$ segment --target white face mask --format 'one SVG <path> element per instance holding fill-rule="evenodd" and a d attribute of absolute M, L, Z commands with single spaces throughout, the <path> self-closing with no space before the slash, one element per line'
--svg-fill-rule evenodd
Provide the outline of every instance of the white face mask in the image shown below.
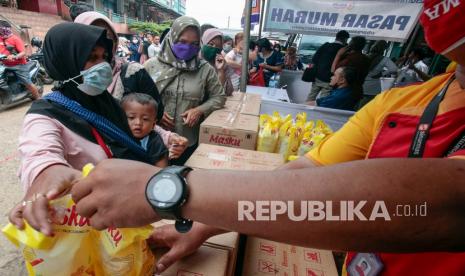
<path fill-rule="evenodd" d="M 64 82 L 64 83 L 72 81 L 78 85 L 77 88 L 86 94 L 92 96 L 96 96 L 102 94 L 112 82 L 112 78 L 113 78 L 111 65 L 107 62 L 103 62 L 93 66 L 87 70 L 81 71 L 80 75 L 72 78 Z M 83 77 L 83 83 L 79 84 L 73 80 L 81 76 Z"/>

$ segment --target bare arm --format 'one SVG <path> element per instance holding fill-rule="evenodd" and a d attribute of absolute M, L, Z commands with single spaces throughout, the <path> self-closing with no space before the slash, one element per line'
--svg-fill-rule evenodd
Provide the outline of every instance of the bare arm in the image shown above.
<path fill-rule="evenodd" d="M 338 65 L 341 60 L 342 55 L 347 51 L 347 47 L 342 47 L 338 52 L 334 60 L 331 68 L 331 72 L 334 73 L 336 70 Z"/>
<path fill-rule="evenodd" d="M 276 72 L 280 72 L 284 69 L 283 68 L 284 65 L 273 66 L 266 64 L 262 66 L 265 67 L 263 68 Z"/>
<path fill-rule="evenodd" d="M 465 187 L 464 183 L 465 161 L 444 159 L 379 159 L 350 162 L 321 168 L 294 169 L 269 172 L 247 172 L 202 170 L 190 172 L 187 179 L 191 196 L 183 209 L 183 216 L 198 222 L 220 228 L 277 241 L 311 247 L 347 251 L 371 252 L 455 251 L 464 249 L 464 219 Z M 144 224 L 159 219 L 145 199 L 144 191 L 147 181 L 159 169 L 132 161 L 110 160 L 100 163 L 92 174 L 73 187 L 73 197 L 78 204 L 78 213 L 91 217 L 91 224 L 100 229 L 110 225 L 130 227 Z M 238 201 L 256 201 L 258 200 L 296 201 L 295 215 L 300 214 L 300 201 L 333 201 L 333 210 L 338 210 L 340 201 L 367 201 L 366 206 L 360 211 L 369 219 L 375 201 L 383 200 L 386 205 L 391 221 L 380 218 L 374 221 L 313 221 L 293 222 L 285 215 L 277 216 L 276 222 L 238 221 Z M 427 216 L 408 217 L 394 216 L 398 204 L 419 205 L 427 202 Z M 130 174 L 132 178 L 122 177 Z"/>
<path fill-rule="evenodd" d="M 308 158 L 304 157 L 302 157 L 292 162 L 287 163 L 276 169 L 279 170 L 291 170 L 307 168 L 313 168 L 318 166 L 313 162 L 313 161 Z"/>
<path fill-rule="evenodd" d="M 157 161 L 155 164 L 156 167 L 163 168 L 167 167 L 169 165 L 168 156 L 165 156 L 165 157 Z"/>
<path fill-rule="evenodd" d="M 27 54 L 25 53 L 27 52 L 23 51 L 21 52 L 16 55 L 16 59 L 21 59 L 22 58 Z"/>
<path fill-rule="evenodd" d="M 227 63 L 227 65 L 234 69 L 241 69 L 241 63 L 236 62 L 231 58 L 229 54 L 225 56 L 225 59 Z M 235 51 L 237 50 L 232 50 Z"/>
<path fill-rule="evenodd" d="M 227 57 L 226 59 L 228 66 L 229 66 L 234 69 L 241 69 L 241 65 L 240 64 L 235 62 L 231 60 L 227 60 L 229 59 Z"/>
<path fill-rule="evenodd" d="M 305 246 L 347 251 L 379 251 L 383 252 L 460 250 L 464 248 L 464 191 L 463 179 L 465 168 L 465 161 L 436 159 L 422 160 L 392 159 L 358 161 L 322 168 L 316 168 L 282 171 L 278 173 L 262 172 L 195 171 L 188 175 L 191 196 L 183 211 L 184 216 L 206 224 L 268 239 Z M 342 200 L 367 200 L 369 208 L 363 212 L 366 217 L 370 216 L 373 204 L 378 200 L 385 200 L 391 221 L 379 219 L 373 222 L 362 221 L 342 222 L 314 221 L 293 222 L 286 216 L 278 216 L 275 222 L 238 221 L 238 201 L 250 201 L 263 200 L 296 201 L 298 206 L 301 201 L 311 200 L 322 201 L 333 200 L 335 205 Z M 394 217 L 398 204 L 420 205 L 427 202 L 427 217 Z"/>

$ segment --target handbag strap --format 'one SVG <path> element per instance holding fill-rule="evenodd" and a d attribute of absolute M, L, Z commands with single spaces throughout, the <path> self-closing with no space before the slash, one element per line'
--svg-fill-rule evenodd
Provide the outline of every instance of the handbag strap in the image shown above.
<path fill-rule="evenodd" d="M 105 143 L 103 139 L 96 129 L 93 126 L 92 129 L 92 133 L 95 138 L 96 138 L 97 142 L 104 151 L 107 156 L 109 159 L 113 158 L 113 155 L 111 151 Z"/>

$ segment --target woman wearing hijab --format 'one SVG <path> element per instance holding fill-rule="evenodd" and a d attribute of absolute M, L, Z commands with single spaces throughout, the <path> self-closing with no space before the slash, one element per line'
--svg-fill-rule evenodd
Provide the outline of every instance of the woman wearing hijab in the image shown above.
<path fill-rule="evenodd" d="M 229 69 L 224 57 L 222 54 L 223 40 L 223 33 L 216 28 L 212 28 L 205 31 L 202 37 L 202 47 L 201 51 L 203 59 L 210 63 L 216 70 L 220 83 L 224 86 L 226 95 L 231 96 L 234 90 L 234 88 L 230 77 L 227 73 Z"/>
<path fill-rule="evenodd" d="M 10 220 L 19 227 L 23 226 L 22 217 L 33 227 L 48 235 L 51 235 L 51 226 L 47 223 L 48 213 L 48 201 L 56 197 L 72 183 L 81 177 L 80 171 L 86 163 L 97 164 L 108 158 L 117 158 L 135 160 L 152 164 L 152 160 L 136 141 L 130 131 L 125 114 L 118 103 L 106 89 L 113 79 L 111 66 L 113 43 L 107 36 L 107 31 L 103 28 L 73 23 L 62 23 L 51 28 L 45 37 L 44 50 L 45 69 L 53 79 L 61 82 L 61 87 L 41 100 L 34 102 L 25 117 L 19 140 L 19 152 L 21 160 L 19 172 L 20 180 L 26 192 L 23 203 L 17 206 L 10 215 Z"/>
<path fill-rule="evenodd" d="M 375 42 L 371 48 L 368 57 L 371 62 L 368 75 L 365 80 L 363 87 L 364 95 L 366 100 L 370 100 L 380 93 L 381 89 L 380 78 L 384 76 L 389 76 L 396 73 L 398 69 L 394 62 L 388 57 L 384 57 L 384 53 L 388 45 L 386 41 L 380 40 Z"/>
<path fill-rule="evenodd" d="M 162 49 L 158 56 L 151 59 L 144 64 L 147 71 L 155 82 L 160 93 L 165 107 L 165 113 L 160 124 L 169 130 L 173 130 L 177 133 L 187 138 L 189 147 L 176 163 L 181 164 L 185 162 L 195 149 L 198 143 L 200 122 L 212 112 L 223 107 L 226 99 L 223 87 L 219 81 L 215 69 L 206 62 L 198 57 L 200 49 L 200 27 L 198 22 L 190 17 L 184 16 L 175 20 L 169 33 L 163 42 Z"/>
<path fill-rule="evenodd" d="M 150 95 L 156 100 L 159 105 L 160 111 L 158 115 L 160 120 L 163 113 L 163 105 L 156 86 L 141 64 L 133 62 L 129 63 L 125 63 L 121 58 L 115 57 L 116 50 L 118 46 L 118 39 L 116 31 L 108 18 L 100 13 L 91 11 L 80 14 L 73 22 L 88 25 L 98 26 L 107 29 L 108 38 L 113 39 L 114 47 L 112 64 L 113 70 L 113 82 L 108 88 L 108 90 L 115 98 L 120 99 L 127 94 L 136 92 Z"/>
<path fill-rule="evenodd" d="M 117 57 L 121 58 L 124 62 L 127 62 L 127 58 L 130 54 L 130 52 L 128 48 L 128 40 L 124 37 L 119 37 L 118 40 Z"/>
<path fill-rule="evenodd" d="M 158 104 L 157 122 L 162 120 L 164 112 L 164 106 L 157 88 L 154 82 L 143 66 L 136 62 L 125 62 L 125 60 L 116 56 L 116 51 L 118 44 L 118 39 L 116 31 L 113 26 L 112 22 L 105 16 L 97 12 L 83 12 L 75 19 L 75 23 L 98 26 L 106 29 L 108 38 L 112 40 L 114 44 L 113 49 L 113 59 L 111 63 L 112 67 L 113 80 L 107 90 L 118 100 L 124 96 L 131 93 L 141 93 L 150 95 L 155 99 Z M 187 144 L 187 139 L 169 131 L 167 131 L 156 125 L 155 131 L 162 137 L 165 145 L 170 149 L 170 159 L 178 158 L 186 148 Z"/>
<path fill-rule="evenodd" d="M 295 47 L 289 47 L 287 50 L 287 52 L 284 58 L 284 69 L 289 70 L 295 71 L 299 70 L 303 70 L 303 65 L 300 59 L 297 55 L 297 51 Z"/>

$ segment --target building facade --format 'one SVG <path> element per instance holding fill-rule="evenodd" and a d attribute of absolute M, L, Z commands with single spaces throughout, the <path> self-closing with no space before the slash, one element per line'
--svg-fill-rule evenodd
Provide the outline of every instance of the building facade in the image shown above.
<path fill-rule="evenodd" d="M 110 17 L 116 23 L 126 23 L 129 21 L 147 21 L 159 23 L 177 18 L 185 14 L 186 8 L 186 0 L 17 0 L 19 9 L 43 13 L 59 15 L 63 15 L 63 9 L 77 3 L 85 3 L 100 12 Z"/>

